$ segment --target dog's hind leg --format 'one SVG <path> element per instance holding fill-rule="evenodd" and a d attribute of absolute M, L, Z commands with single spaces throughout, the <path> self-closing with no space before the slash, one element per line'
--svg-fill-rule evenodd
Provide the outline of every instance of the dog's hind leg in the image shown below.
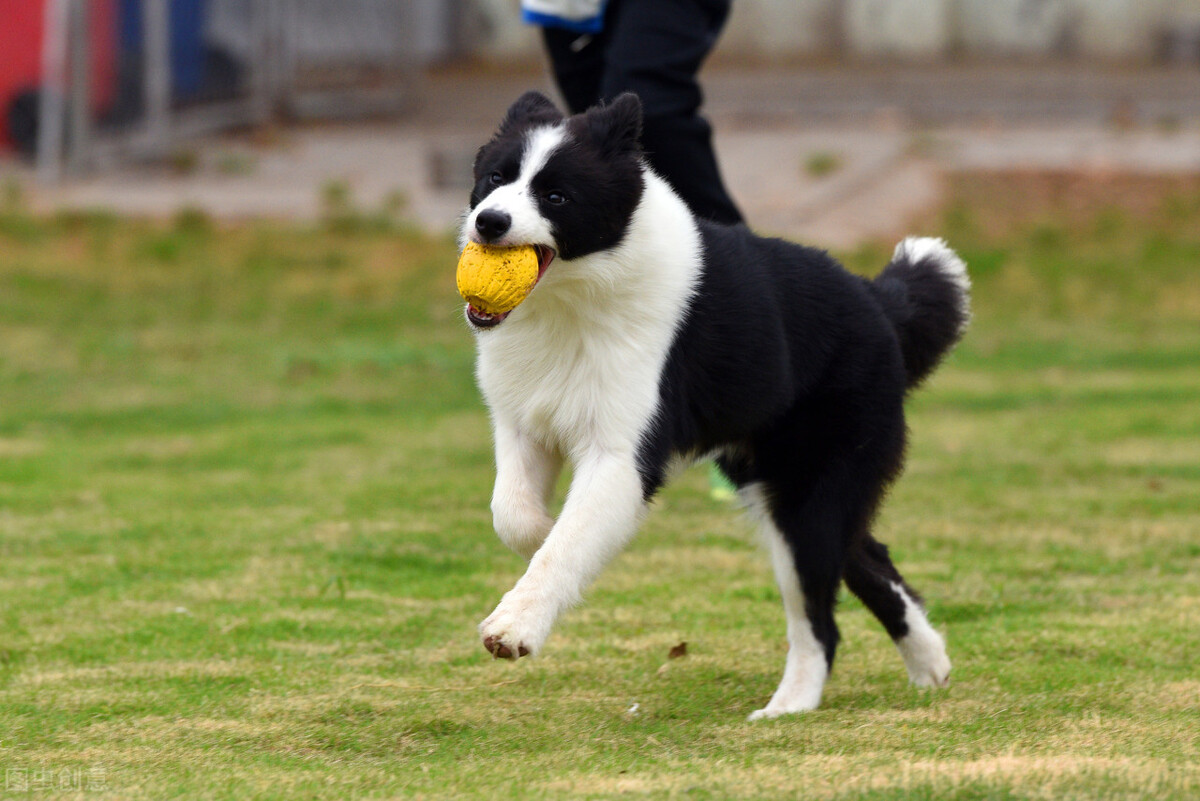
<path fill-rule="evenodd" d="M 505 421 L 497 420 L 495 426 L 495 446 L 497 474 L 491 505 L 494 528 L 504 544 L 528 560 L 541 546 L 555 523 L 548 510 L 549 499 L 562 466 L 562 456 Z"/>
<path fill-rule="evenodd" d="M 788 651 L 783 678 L 768 704 L 750 715 L 750 721 L 816 709 L 819 705 L 823 688 L 831 667 L 839 635 L 833 615 L 841 568 L 837 542 L 840 537 L 831 520 L 820 521 L 811 517 L 803 525 L 808 510 L 783 508 L 765 497 L 761 485 L 753 484 L 742 490 L 742 496 L 753 511 L 759 512 L 764 535 L 783 600 L 787 622 Z"/>
<path fill-rule="evenodd" d="M 897 646 L 913 684 L 924 687 L 943 687 L 947 685 L 951 666 L 942 637 L 929 623 L 917 593 L 908 586 L 891 561 L 887 547 L 872 538 L 869 533 L 864 532 L 849 553 L 844 575 L 848 587 L 880 621 Z"/>

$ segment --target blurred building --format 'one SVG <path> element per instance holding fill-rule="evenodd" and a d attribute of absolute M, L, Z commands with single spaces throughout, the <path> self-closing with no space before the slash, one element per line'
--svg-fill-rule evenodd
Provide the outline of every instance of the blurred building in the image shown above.
<path fill-rule="evenodd" d="M 1200 0 L 734 0 L 731 17 L 720 46 L 721 54 L 741 57 L 798 59 L 895 57 L 929 59 L 964 57 L 1082 58 L 1149 62 L 1161 58 L 1200 64 Z M 508 59 L 534 57 L 537 53 L 537 39 L 520 25 L 516 11 L 520 0 L 470 0 L 471 48 L 492 58 Z"/>
<path fill-rule="evenodd" d="M 270 118 L 342 117 L 395 112 L 402 109 L 419 66 L 452 58 L 462 47 L 455 35 L 465 14 L 465 0 L 73 0 L 0 0 L 0 148 L 39 154 L 39 161 L 70 165 L 95 160 L 102 150 L 161 154 L 172 139 L 208 130 L 258 123 Z"/>
<path fill-rule="evenodd" d="M 462 60 L 538 64 L 542 57 L 537 31 L 520 22 L 519 0 L 0 0 L 0 151 L 15 149 L 36 157 L 45 178 L 115 159 L 162 157 L 177 142 L 197 134 L 280 119 L 340 118 L 397 113 L 405 108 L 425 67 Z M 733 0 L 733 12 L 717 52 L 719 58 L 772 61 L 903 59 L 928 62 L 993 58 L 1103 60 L 1139 64 L 1170 62 L 1200 67 L 1200 0 Z"/>

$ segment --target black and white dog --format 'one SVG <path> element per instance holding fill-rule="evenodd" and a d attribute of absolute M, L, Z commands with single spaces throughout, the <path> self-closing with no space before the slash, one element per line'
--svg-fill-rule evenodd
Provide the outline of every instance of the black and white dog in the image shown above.
<path fill-rule="evenodd" d="M 545 96 L 529 92 L 512 105 L 494 137 L 479 152 L 461 240 L 501 246 L 534 245 L 541 257 L 539 283 L 524 302 L 506 315 L 488 315 L 468 305 L 465 316 L 477 334 L 477 379 L 492 414 L 497 470 L 492 506 L 495 529 L 505 544 L 529 560 L 526 572 L 479 627 L 484 646 L 497 658 L 539 653 L 557 617 L 573 604 L 635 532 L 651 500 L 675 467 L 696 459 L 714 456 L 762 525 L 784 602 L 789 648 L 783 680 L 767 705 L 751 720 L 817 708 L 838 640 L 833 605 L 842 579 L 879 619 L 897 646 L 914 684 L 944 687 L 951 669 L 942 638 L 928 623 L 917 594 L 907 585 L 869 529 L 886 488 L 901 470 L 907 436 L 902 401 L 962 335 L 969 317 L 965 264 L 938 239 L 908 238 L 873 282 L 848 273 L 824 252 L 696 219 L 664 180 L 646 166 L 639 146 L 642 106 L 631 94 L 566 119 Z M 557 520 L 548 511 L 549 497 L 564 460 L 574 469 L 569 492 Z"/>

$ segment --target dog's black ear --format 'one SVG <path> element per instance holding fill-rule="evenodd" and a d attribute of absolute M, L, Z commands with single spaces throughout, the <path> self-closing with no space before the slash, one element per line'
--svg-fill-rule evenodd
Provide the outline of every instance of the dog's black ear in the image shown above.
<path fill-rule="evenodd" d="M 499 133 L 503 134 L 524 126 L 532 124 L 553 124 L 561 121 L 564 117 L 551 100 L 542 93 L 535 91 L 527 91 L 516 100 L 509 108 L 499 128 Z"/>
<path fill-rule="evenodd" d="M 639 152 L 643 115 L 642 103 L 637 95 L 631 92 L 626 92 L 619 95 L 609 103 L 589 109 L 585 115 L 587 129 L 594 143 L 598 145 L 604 154 L 613 155 Z"/>

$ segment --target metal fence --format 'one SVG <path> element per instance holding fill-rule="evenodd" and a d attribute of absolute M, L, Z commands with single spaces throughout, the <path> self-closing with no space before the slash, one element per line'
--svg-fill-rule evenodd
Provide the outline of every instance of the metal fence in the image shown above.
<path fill-rule="evenodd" d="M 39 176 L 48 181 L 117 160 L 161 158 L 186 139 L 211 132 L 266 123 L 274 119 L 340 118 L 398 113 L 411 101 L 420 64 L 447 54 L 452 47 L 456 0 L 33 0 L 0 0 L 0 63 L 0 139 L 36 158 Z"/>

